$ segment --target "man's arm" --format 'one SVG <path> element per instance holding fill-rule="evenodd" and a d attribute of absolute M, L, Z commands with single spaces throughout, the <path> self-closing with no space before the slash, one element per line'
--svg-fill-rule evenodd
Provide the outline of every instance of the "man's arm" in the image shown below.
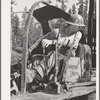
<path fill-rule="evenodd" d="M 77 32 L 75 38 L 74 42 L 72 46 L 74 49 L 77 49 L 79 42 L 82 36 L 82 33 L 81 32 Z"/>
<path fill-rule="evenodd" d="M 57 37 L 59 33 L 59 29 L 55 29 L 50 33 L 52 34 L 49 34 L 45 37 L 44 38 L 42 41 L 42 46 L 44 47 L 48 47 L 50 45 L 54 45 L 57 41 Z"/>
<path fill-rule="evenodd" d="M 53 31 L 52 31 L 48 33 L 44 36 L 40 38 L 28 49 L 28 52 L 30 55 L 32 51 L 38 46 L 41 41 L 42 43 L 42 45 L 47 47 L 48 46 L 53 44 L 56 43 L 52 41 L 56 40 L 56 33 Z"/>

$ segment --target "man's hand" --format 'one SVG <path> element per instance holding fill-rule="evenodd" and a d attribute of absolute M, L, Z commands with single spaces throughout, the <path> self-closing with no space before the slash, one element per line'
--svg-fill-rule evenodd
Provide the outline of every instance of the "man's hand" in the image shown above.
<path fill-rule="evenodd" d="M 43 47 L 47 47 L 52 44 L 52 40 L 44 39 L 42 41 L 42 45 Z"/>

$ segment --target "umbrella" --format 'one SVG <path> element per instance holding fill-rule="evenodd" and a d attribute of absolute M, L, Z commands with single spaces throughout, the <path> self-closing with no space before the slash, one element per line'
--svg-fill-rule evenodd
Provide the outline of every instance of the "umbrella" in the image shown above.
<path fill-rule="evenodd" d="M 41 8 L 37 9 L 33 12 L 33 16 L 40 22 L 42 26 L 43 32 L 44 35 L 51 31 L 49 26 L 48 21 L 56 18 L 62 18 L 66 20 L 67 22 L 71 16 L 67 13 L 60 9 L 54 6 L 48 5 L 46 6 L 45 6 Z"/>

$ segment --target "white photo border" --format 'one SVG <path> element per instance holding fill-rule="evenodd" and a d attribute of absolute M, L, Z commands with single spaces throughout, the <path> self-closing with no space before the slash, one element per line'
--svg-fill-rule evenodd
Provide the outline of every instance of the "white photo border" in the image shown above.
<path fill-rule="evenodd" d="M 11 19 L 10 16 L 10 4 L 11 0 L 1 0 L 1 100 L 10 100 L 10 60 L 11 62 L 10 57 L 11 57 L 10 50 L 10 27 L 11 29 L 10 22 L 11 22 L 10 19 Z M 99 51 L 100 53 L 99 46 L 100 45 L 99 42 L 100 41 L 99 38 L 100 38 L 99 33 L 100 32 L 99 29 L 99 7 L 100 9 L 99 4 L 99 0 L 96 0 L 96 20 L 97 18 L 96 23 L 96 32 L 97 36 L 96 34 L 97 39 L 95 40 L 97 40 L 97 44 L 96 48 L 97 52 L 96 56 L 97 62 L 96 61 L 97 66 L 96 73 L 97 71 L 96 76 L 96 100 L 99 100 L 99 64 L 100 66 L 99 62 L 100 61 L 99 59 L 99 54 L 100 56 Z"/>

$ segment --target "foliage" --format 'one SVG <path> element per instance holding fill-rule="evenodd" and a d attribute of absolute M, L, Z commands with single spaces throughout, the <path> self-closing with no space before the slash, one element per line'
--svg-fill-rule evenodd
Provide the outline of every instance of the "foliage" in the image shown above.
<path fill-rule="evenodd" d="M 25 24 L 27 17 L 27 13 L 23 13 L 22 15 L 22 19 L 23 19 L 21 22 L 21 27 L 24 27 L 25 25 Z M 27 7 L 25 5 L 24 12 L 27 12 Z"/>
<path fill-rule="evenodd" d="M 26 22 L 27 16 L 28 14 L 27 13 L 24 13 L 24 12 L 27 12 L 27 7 L 25 5 L 24 12 L 22 13 L 22 20 L 20 21 L 20 34 L 21 34 L 21 36 L 23 37 L 25 33 L 25 31 L 24 31 L 25 29 L 24 29 L 25 28 L 25 22 Z M 23 40 L 23 39 L 22 39 Z M 23 41 L 22 42 L 23 42 Z"/>
<path fill-rule="evenodd" d="M 28 34 L 29 39 L 28 37 L 29 43 L 28 41 L 29 47 L 32 46 L 32 43 L 33 45 L 40 36 L 41 34 L 42 36 L 42 30 L 41 26 L 39 22 L 34 22 L 34 18 L 35 20 L 34 16 L 31 20 L 29 31 L 29 36 Z"/>
<path fill-rule="evenodd" d="M 74 3 L 72 6 L 72 14 L 75 14 L 76 12 L 76 7 Z"/>
<path fill-rule="evenodd" d="M 15 4 L 15 0 L 11 0 L 11 4 Z"/>
<path fill-rule="evenodd" d="M 11 32 L 12 34 L 11 35 L 12 43 L 15 47 L 16 45 L 16 37 L 21 36 L 23 41 L 23 35 L 25 34 L 24 30 L 25 24 L 27 17 L 28 14 L 27 13 L 23 13 L 22 15 L 22 19 L 19 23 L 19 19 L 17 15 L 15 15 L 11 14 Z M 42 29 L 40 23 L 35 21 L 34 18 L 35 20 L 34 16 L 31 20 L 29 31 L 29 35 L 28 36 L 29 40 L 28 45 L 29 43 L 29 48 L 42 34 Z M 85 0 L 83 3 L 83 0 L 79 0 L 79 3 L 77 5 L 79 5 L 78 13 L 82 15 L 85 20 L 84 19 L 86 27 L 84 30 L 86 30 L 88 23 L 87 25 L 88 21 L 88 13 L 86 13 L 87 11 L 88 0 Z M 65 11 L 67 9 L 67 5 L 69 1 L 70 0 L 57 0 L 55 1 L 61 3 L 61 9 Z M 71 8 L 69 9 L 68 13 L 70 14 L 74 13 L 72 14 L 76 13 L 76 8 L 76 4 L 73 4 Z M 13 0 L 11 1 L 11 5 L 14 5 L 17 3 Z M 26 6 L 25 5 L 24 12 L 27 12 L 28 11 Z M 11 12 L 13 12 L 13 7 L 11 6 L 12 8 Z M 49 3 L 51 3 L 51 0 L 49 0 Z"/>
<path fill-rule="evenodd" d="M 19 37 L 21 38 L 22 37 L 20 33 L 21 33 L 19 26 L 20 24 L 19 18 L 17 14 L 13 13 L 13 6 L 17 5 L 15 0 L 11 0 L 11 50 L 16 48 L 17 42 L 17 40 L 19 40 L 18 36 Z"/>
<path fill-rule="evenodd" d="M 79 0 L 79 6 L 78 13 L 83 17 L 85 25 L 85 28 L 83 30 L 85 35 L 89 34 L 87 33 L 88 25 L 88 11 L 87 13 L 88 7 L 88 0 L 84 0 L 83 2 L 83 0 Z"/>
<path fill-rule="evenodd" d="M 17 5 L 17 4 L 15 0 L 11 0 L 11 12 L 13 12 L 13 5 Z"/>
<path fill-rule="evenodd" d="M 78 12 L 82 17 L 83 15 L 83 0 L 79 0 L 79 7 Z"/>
<path fill-rule="evenodd" d="M 65 3 L 70 1 L 68 0 L 56 0 L 56 1 L 61 3 L 61 8 L 64 12 L 67 8 L 67 5 Z"/>
<path fill-rule="evenodd" d="M 19 19 L 17 15 L 13 15 L 12 13 L 11 18 L 11 33 L 12 45 L 13 50 L 16 46 L 16 39 L 19 34 L 20 34 L 19 23 Z"/>
<path fill-rule="evenodd" d="M 71 9 L 69 9 L 68 13 L 71 14 Z"/>

